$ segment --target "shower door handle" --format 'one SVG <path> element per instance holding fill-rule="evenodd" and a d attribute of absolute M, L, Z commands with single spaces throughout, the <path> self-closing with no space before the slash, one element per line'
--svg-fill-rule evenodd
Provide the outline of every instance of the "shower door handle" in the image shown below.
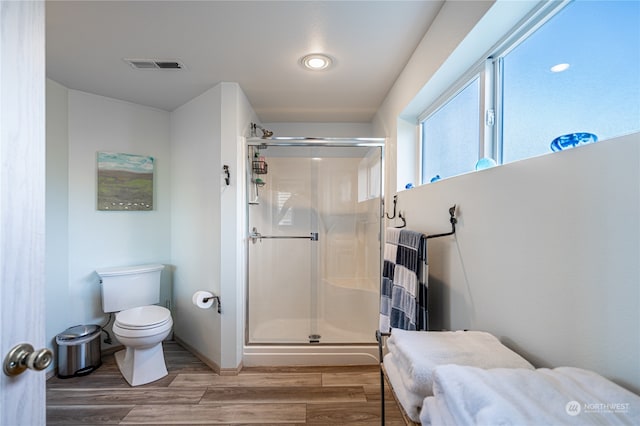
<path fill-rule="evenodd" d="M 259 238 L 266 239 L 308 239 L 312 241 L 317 241 L 318 239 L 318 233 L 310 233 L 310 235 L 308 236 L 267 236 L 263 235 Z"/>
<path fill-rule="evenodd" d="M 250 235 L 250 238 L 255 241 L 255 239 L 308 239 L 312 241 L 318 241 L 318 233 L 310 233 L 310 235 L 308 236 L 269 236 L 258 234 L 258 236 Z"/>
<path fill-rule="evenodd" d="M 254 244 L 257 240 L 268 239 L 308 239 L 312 241 L 318 241 L 318 232 L 311 232 L 309 236 L 273 236 L 263 235 L 259 233 L 255 227 L 254 227 L 249 237 Z"/>

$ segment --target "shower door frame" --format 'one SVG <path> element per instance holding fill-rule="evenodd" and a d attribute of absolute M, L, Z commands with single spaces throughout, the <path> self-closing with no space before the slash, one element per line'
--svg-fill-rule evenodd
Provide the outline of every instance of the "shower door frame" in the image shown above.
<path fill-rule="evenodd" d="M 357 343 L 337 342 L 320 342 L 316 343 L 306 342 L 293 343 L 285 342 L 251 343 L 249 337 L 249 296 L 250 274 L 250 258 L 249 253 L 251 241 L 250 206 L 250 190 L 252 169 L 251 168 L 251 160 L 249 153 L 249 147 L 267 147 L 271 146 L 290 147 L 331 147 L 335 148 L 346 147 L 367 147 L 380 149 L 380 196 L 378 217 L 380 218 L 378 233 L 379 245 L 379 281 L 381 281 L 383 248 L 382 235 L 384 224 L 385 194 L 384 190 L 385 174 L 385 138 L 340 138 L 292 137 L 272 137 L 268 138 L 246 138 L 245 176 L 246 180 L 245 189 L 245 243 L 245 284 L 244 345 L 249 346 L 298 346 L 302 347 L 313 346 L 368 346 L 375 345 L 375 342 L 368 343 L 364 342 Z"/>

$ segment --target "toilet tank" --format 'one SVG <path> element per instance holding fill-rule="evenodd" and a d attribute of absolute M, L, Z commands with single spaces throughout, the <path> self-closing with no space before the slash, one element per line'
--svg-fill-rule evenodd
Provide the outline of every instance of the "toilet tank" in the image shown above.
<path fill-rule="evenodd" d="M 159 303 L 160 295 L 160 277 L 165 265 L 157 264 L 123 267 L 98 269 L 96 272 L 100 278 L 101 286 L 103 312 L 107 313 L 120 311 L 136 307 L 150 305 Z"/>

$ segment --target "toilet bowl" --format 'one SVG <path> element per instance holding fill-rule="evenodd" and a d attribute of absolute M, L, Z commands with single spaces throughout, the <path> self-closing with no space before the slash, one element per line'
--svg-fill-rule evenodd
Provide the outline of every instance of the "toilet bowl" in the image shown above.
<path fill-rule="evenodd" d="M 170 310 L 158 305 L 162 270 L 165 265 L 157 264 L 102 269 L 96 270 L 102 289 L 102 304 L 104 313 L 116 313 L 113 328 L 114 337 L 125 346 L 124 350 L 115 353 L 115 358 L 119 369 L 128 383 L 134 387 L 155 381 L 168 374 L 163 354 L 162 341 L 170 334 L 173 323 Z"/>
<path fill-rule="evenodd" d="M 117 313 L 115 322 L 113 326 L 113 332 L 116 338 L 125 346 L 124 350 L 116 352 L 115 356 L 117 364 L 123 376 L 131 386 L 137 386 L 155 381 L 167 375 L 167 371 L 162 348 L 162 341 L 170 334 L 173 323 L 169 309 L 159 306 L 151 305 L 128 309 Z"/>

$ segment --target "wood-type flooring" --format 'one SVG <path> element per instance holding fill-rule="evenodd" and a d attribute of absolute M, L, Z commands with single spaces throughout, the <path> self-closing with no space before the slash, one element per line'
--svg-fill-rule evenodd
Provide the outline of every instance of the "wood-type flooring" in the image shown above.
<path fill-rule="evenodd" d="M 245 368 L 236 376 L 221 376 L 175 342 L 164 342 L 165 357 L 169 374 L 159 381 L 138 387 L 130 387 L 118 371 L 113 354 L 103 356 L 103 365 L 87 376 L 64 379 L 53 377 L 47 381 L 47 425 L 151 424 L 155 425 L 174 424 L 219 424 L 226 425 L 249 424 L 272 425 L 280 424 L 309 425 L 380 425 L 380 394 L 378 366 L 312 367 L 259 367 Z M 386 394 L 386 425 L 404 425 L 400 411 L 391 394 Z"/>

